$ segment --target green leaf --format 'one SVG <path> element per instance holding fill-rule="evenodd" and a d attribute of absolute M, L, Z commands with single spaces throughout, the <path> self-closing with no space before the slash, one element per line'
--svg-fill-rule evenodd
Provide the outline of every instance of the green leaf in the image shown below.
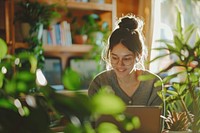
<path fill-rule="evenodd" d="M 93 111 L 96 114 L 115 114 L 122 113 L 125 109 L 125 103 L 117 96 L 111 93 L 107 93 L 102 91 L 102 92 L 97 93 L 97 94 L 92 97 Z"/>
<path fill-rule="evenodd" d="M 79 73 L 69 68 L 67 69 L 66 69 L 63 76 L 62 81 L 65 87 L 70 90 L 79 90 L 81 86 L 81 78 Z"/>
<path fill-rule="evenodd" d="M 178 88 L 177 89 L 179 94 L 182 95 L 185 91 L 187 89 L 187 85 L 185 84 L 183 85 L 182 85 Z"/>
<path fill-rule="evenodd" d="M 1 98 L 0 101 L 0 107 L 9 109 L 16 110 L 16 108 L 13 103 L 12 104 L 9 100 Z"/>
<path fill-rule="evenodd" d="M 10 81 L 5 85 L 5 89 L 8 94 L 12 94 L 11 95 L 16 93 L 16 82 L 12 81 Z"/>
<path fill-rule="evenodd" d="M 17 55 L 16 56 L 22 60 L 29 61 L 29 62 L 31 66 L 30 67 L 30 71 L 31 73 L 35 73 L 35 72 L 37 68 L 37 60 L 33 53 L 29 52 L 22 52 Z"/>
<path fill-rule="evenodd" d="M 163 79 L 164 84 L 165 83 L 168 83 L 171 79 L 176 78 L 178 74 L 182 73 L 183 72 L 179 72 L 169 75 Z"/>
<path fill-rule="evenodd" d="M 165 55 L 160 55 L 151 60 L 150 62 L 153 62 L 161 58 L 163 58 L 171 54 L 163 54 Z"/>
<path fill-rule="evenodd" d="M 24 82 L 33 81 L 35 80 L 35 75 L 31 73 L 28 71 L 21 71 L 19 72 L 15 75 L 18 81 L 19 80 Z"/>
<path fill-rule="evenodd" d="M 26 90 L 27 88 L 28 90 L 28 87 L 26 83 L 21 81 L 20 81 L 16 83 L 16 87 L 19 92 L 25 92 Z"/>
<path fill-rule="evenodd" d="M 200 37 L 195 43 L 195 49 L 198 49 L 200 46 Z M 199 54 L 197 55 L 200 55 L 200 51 L 199 49 Z"/>
<path fill-rule="evenodd" d="M 4 74 L 0 73 L 0 88 L 2 88 L 4 80 Z"/>
<path fill-rule="evenodd" d="M 7 46 L 4 40 L 0 38 L 0 60 L 5 57 L 6 53 L 7 55 L 7 50 L 8 50 Z"/>
<path fill-rule="evenodd" d="M 151 74 L 147 74 L 149 75 L 140 75 L 138 78 L 138 80 L 142 81 L 154 79 L 156 76 Z"/>
<path fill-rule="evenodd" d="M 182 41 L 179 37 L 175 35 L 174 37 L 174 41 L 176 48 L 177 51 L 181 51 L 182 48 L 184 43 Z"/>
<path fill-rule="evenodd" d="M 190 25 L 186 28 L 186 29 L 184 33 L 185 37 L 184 35 L 185 41 L 184 43 L 188 43 L 188 42 L 190 39 L 192 34 L 194 33 L 195 29 L 194 25 L 192 24 Z"/>
<path fill-rule="evenodd" d="M 97 129 L 98 133 L 120 133 L 120 131 L 119 131 L 117 126 L 115 124 L 107 122 L 104 122 L 100 124 Z"/>
<path fill-rule="evenodd" d="M 177 7 L 178 14 L 177 12 L 177 15 L 176 28 L 178 32 L 178 33 L 182 33 L 182 28 L 183 30 L 182 25 L 182 18 L 181 13 L 178 9 Z"/>
<path fill-rule="evenodd" d="M 167 94 L 168 93 L 171 95 L 177 96 L 179 94 L 173 90 L 167 90 Z"/>
<path fill-rule="evenodd" d="M 139 117 L 135 116 L 132 118 L 132 122 L 133 124 L 135 129 L 138 129 L 141 125 Z"/>
<path fill-rule="evenodd" d="M 160 80 L 159 80 L 154 83 L 154 87 L 162 86 L 163 84 L 164 83 Z"/>
<path fill-rule="evenodd" d="M 181 55 L 180 52 L 180 50 L 175 47 L 171 46 L 173 45 L 167 44 L 165 45 L 167 46 L 169 53 L 170 51 L 171 56 L 173 54 L 179 55 L 177 56 Z"/>
<path fill-rule="evenodd" d="M 82 131 L 80 127 L 73 125 L 75 124 L 69 123 L 68 123 L 65 129 L 64 128 L 65 133 L 69 133 L 67 132 L 72 133 L 82 133 Z"/>

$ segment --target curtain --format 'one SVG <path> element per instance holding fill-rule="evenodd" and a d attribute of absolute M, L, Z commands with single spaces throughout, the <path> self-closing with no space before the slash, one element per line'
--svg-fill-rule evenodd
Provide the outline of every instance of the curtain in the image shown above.
<path fill-rule="evenodd" d="M 151 60 L 150 59 L 152 43 L 153 38 L 154 20 L 155 22 L 153 15 L 154 17 L 155 12 L 160 13 L 158 12 L 157 12 L 158 8 L 154 8 L 158 5 L 156 5 L 157 1 L 156 3 L 157 0 L 139 0 L 138 16 L 144 20 L 145 25 L 144 26 L 144 30 L 143 28 L 145 39 L 145 43 L 147 47 L 148 51 L 148 56 L 147 61 Z M 149 69 L 149 65 L 147 62 L 146 67 L 148 69 Z M 157 17 L 159 17 L 158 15 Z"/>

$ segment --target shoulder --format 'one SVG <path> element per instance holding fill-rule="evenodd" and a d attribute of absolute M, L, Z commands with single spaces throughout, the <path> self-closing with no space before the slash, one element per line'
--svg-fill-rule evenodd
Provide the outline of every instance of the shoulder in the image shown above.
<path fill-rule="evenodd" d="M 114 75 L 114 71 L 112 70 L 105 70 L 96 75 L 94 79 L 104 78 L 108 78 L 113 76 Z"/>

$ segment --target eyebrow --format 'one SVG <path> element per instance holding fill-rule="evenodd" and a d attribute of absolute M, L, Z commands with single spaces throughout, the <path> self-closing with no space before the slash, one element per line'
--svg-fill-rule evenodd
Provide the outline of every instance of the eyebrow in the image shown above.
<path fill-rule="evenodd" d="M 135 56 L 132 54 L 129 54 L 125 55 L 125 57 L 130 56 Z M 118 56 L 117 54 L 111 52 L 111 55 Z"/>

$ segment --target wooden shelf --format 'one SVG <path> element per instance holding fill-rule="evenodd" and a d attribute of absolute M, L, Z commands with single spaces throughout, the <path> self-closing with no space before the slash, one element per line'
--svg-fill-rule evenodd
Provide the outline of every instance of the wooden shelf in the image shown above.
<path fill-rule="evenodd" d="M 38 2 L 43 3 L 50 4 L 54 4 L 58 5 L 57 11 L 61 14 L 61 19 L 60 17 L 57 21 L 56 19 L 55 22 L 65 20 L 67 20 L 66 14 L 69 10 L 75 16 L 79 18 L 86 14 L 96 13 L 100 15 L 100 16 L 103 20 L 101 21 L 107 21 L 111 27 L 112 29 L 116 18 L 116 0 L 105 0 L 105 3 L 83 2 L 77 2 L 74 0 L 38 0 Z M 49 45 L 45 44 L 44 46 L 43 44 L 44 51 L 44 55 L 47 57 L 57 57 L 61 59 L 63 69 L 66 68 L 68 60 L 72 57 L 79 57 L 88 56 L 86 55 L 92 56 L 89 54 L 92 50 L 94 45 L 86 44 L 73 44 L 69 46 L 64 46 L 53 44 L 54 45 Z M 17 27 L 19 26 L 15 25 L 13 27 L 11 24 L 9 28 L 12 28 L 12 33 L 13 31 L 11 38 L 13 43 L 10 43 L 12 47 L 11 47 L 14 54 L 15 49 L 21 48 L 25 49 L 29 47 L 29 45 L 25 43 L 22 42 L 22 37 L 21 39 L 19 34 L 14 31 L 18 31 Z M 12 1 L 11 5 L 12 5 L 11 11 L 13 16 L 10 17 L 13 18 L 15 10 L 14 11 L 15 0 L 10 0 Z"/>
<path fill-rule="evenodd" d="M 44 51 L 47 53 L 87 53 L 92 49 L 92 45 L 86 44 L 72 44 L 71 46 L 67 46 L 51 45 L 43 45 Z M 28 48 L 28 45 L 25 43 L 16 43 L 15 48 Z"/>
<path fill-rule="evenodd" d="M 112 11 L 113 9 L 113 5 L 110 3 L 106 3 L 100 4 L 102 3 L 87 2 L 83 2 L 67 1 L 66 3 L 66 0 L 48 0 L 48 3 L 46 0 L 45 2 L 49 4 L 53 4 L 57 3 L 55 4 L 59 3 L 58 5 L 62 7 L 65 6 L 66 6 L 70 9 L 86 10 L 92 10 L 107 11 Z M 45 0 L 39 0 L 41 2 Z"/>
<path fill-rule="evenodd" d="M 60 53 L 87 53 L 92 49 L 92 45 L 80 44 L 73 44 L 70 46 L 60 46 L 44 45 L 43 47 L 45 52 L 49 52 Z"/>
<path fill-rule="evenodd" d="M 106 4 L 101 4 L 89 2 L 85 3 L 87 2 L 68 2 L 67 5 L 68 8 L 71 9 L 77 9 L 82 10 L 80 9 L 85 10 L 92 10 L 107 11 L 112 11 L 112 4 L 104 3 Z"/>

